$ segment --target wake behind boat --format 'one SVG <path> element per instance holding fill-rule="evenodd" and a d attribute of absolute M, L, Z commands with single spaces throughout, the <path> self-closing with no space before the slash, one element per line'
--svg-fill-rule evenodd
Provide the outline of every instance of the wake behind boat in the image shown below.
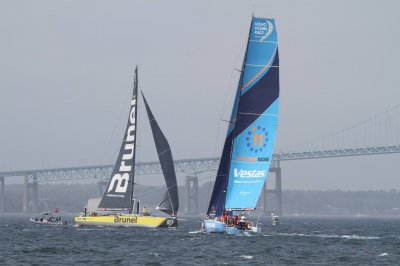
<path fill-rule="evenodd" d="M 279 61 L 277 39 L 274 20 L 270 19 L 253 17 L 251 24 L 246 50 L 232 113 L 214 187 L 206 217 L 202 222 L 202 229 L 206 232 L 215 232 L 233 234 L 241 232 L 256 232 L 260 230 L 259 226 L 247 220 L 248 214 L 254 210 L 266 180 L 270 165 L 277 130 L 279 98 Z"/>
<path fill-rule="evenodd" d="M 174 167 L 172 154 L 168 142 L 155 119 L 142 92 L 142 95 L 150 123 L 156 148 L 167 188 L 163 198 L 157 209 L 168 214 L 170 217 L 156 216 L 150 215 L 145 208 L 140 212 L 140 201 L 133 195 L 134 183 L 136 136 L 137 106 L 138 78 L 138 69 L 136 66 L 133 93 L 127 126 L 119 154 L 111 176 L 108 182 L 106 189 L 95 213 L 87 214 L 85 210 L 83 215 L 73 218 L 78 225 L 128 226 L 156 228 L 159 227 L 177 227 L 177 215 L 179 204 L 176 176 Z"/>

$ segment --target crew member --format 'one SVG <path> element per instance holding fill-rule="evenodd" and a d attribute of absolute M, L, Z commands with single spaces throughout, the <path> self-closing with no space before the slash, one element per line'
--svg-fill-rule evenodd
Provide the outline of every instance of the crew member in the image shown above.
<path fill-rule="evenodd" d="M 236 227 L 239 223 L 239 217 L 236 215 L 235 215 L 234 220 L 234 224 Z"/>
<path fill-rule="evenodd" d="M 246 219 L 245 215 L 242 214 L 240 217 L 240 228 L 243 229 L 245 228 Z"/>
<path fill-rule="evenodd" d="M 143 207 L 142 212 L 143 216 L 148 216 L 147 208 L 145 207 Z"/>

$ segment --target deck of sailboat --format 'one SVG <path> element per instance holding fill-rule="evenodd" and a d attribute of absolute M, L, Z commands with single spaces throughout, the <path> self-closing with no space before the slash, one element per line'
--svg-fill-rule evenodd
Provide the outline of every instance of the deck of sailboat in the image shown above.
<path fill-rule="evenodd" d="M 178 223 L 176 217 L 166 217 L 154 216 L 132 215 L 106 215 L 104 216 L 83 216 L 75 217 L 74 220 L 78 225 L 104 226 L 111 226 L 134 227 L 145 227 L 149 228 L 168 227 L 176 227 Z"/>
<path fill-rule="evenodd" d="M 203 232 L 210 233 L 219 233 L 230 234 L 251 233 L 255 233 L 260 232 L 258 225 L 254 226 L 253 225 L 251 229 L 240 229 L 239 227 L 235 226 L 230 226 L 221 221 L 219 221 L 216 219 L 204 219 L 203 222 L 202 228 Z"/>

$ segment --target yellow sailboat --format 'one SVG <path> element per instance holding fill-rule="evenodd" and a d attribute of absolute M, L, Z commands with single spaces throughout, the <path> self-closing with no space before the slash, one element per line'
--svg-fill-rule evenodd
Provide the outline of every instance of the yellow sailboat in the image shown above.
<path fill-rule="evenodd" d="M 177 227 L 177 221 L 176 217 L 160 217 L 154 216 L 132 215 L 115 215 L 101 216 L 89 216 L 75 217 L 75 222 L 80 225 L 89 225 L 112 226 L 123 226 L 127 227 L 132 226 L 153 228 L 164 227 Z"/>
<path fill-rule="evenodd" d="M 85 211 L 83 215 L 73 218 L 78 226 L 84 225 L 105 226 L 145 227 L 149 228 L 166 227 L 177 227 L 177 214 L 179 206 L 179 202 L 176 178 L 174 167 L 172 154 L 168 142 L 155 119 L 142 92 L 142 95 L 150 123 L 159 159 L 166 183 L 167 188 L 163 198 L 157 209 L 165 212 L 169 216 L 152 216 L 148 214 L 146 210 L 140 212 L 140 207 L 139 200 L 135 199 L 133 194 L 134 182 L 136 138 L 137 105 L 138 83 L 138 69 L 136 66 L 133 92 L 127 126 L 118 157 L 105 191 L 101 199 L 96 212 L 89 215 Z"/>

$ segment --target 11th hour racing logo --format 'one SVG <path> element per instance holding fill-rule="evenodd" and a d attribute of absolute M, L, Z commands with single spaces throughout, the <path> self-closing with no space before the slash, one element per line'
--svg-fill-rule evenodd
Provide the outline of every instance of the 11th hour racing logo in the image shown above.
<path fill-rule="evenodd" d="M 263 177 L 266 175 L 266 171 L 264 170 L 246 170 L 234 168 L 234 177 L 247 178 L 258 178 Z"/>

